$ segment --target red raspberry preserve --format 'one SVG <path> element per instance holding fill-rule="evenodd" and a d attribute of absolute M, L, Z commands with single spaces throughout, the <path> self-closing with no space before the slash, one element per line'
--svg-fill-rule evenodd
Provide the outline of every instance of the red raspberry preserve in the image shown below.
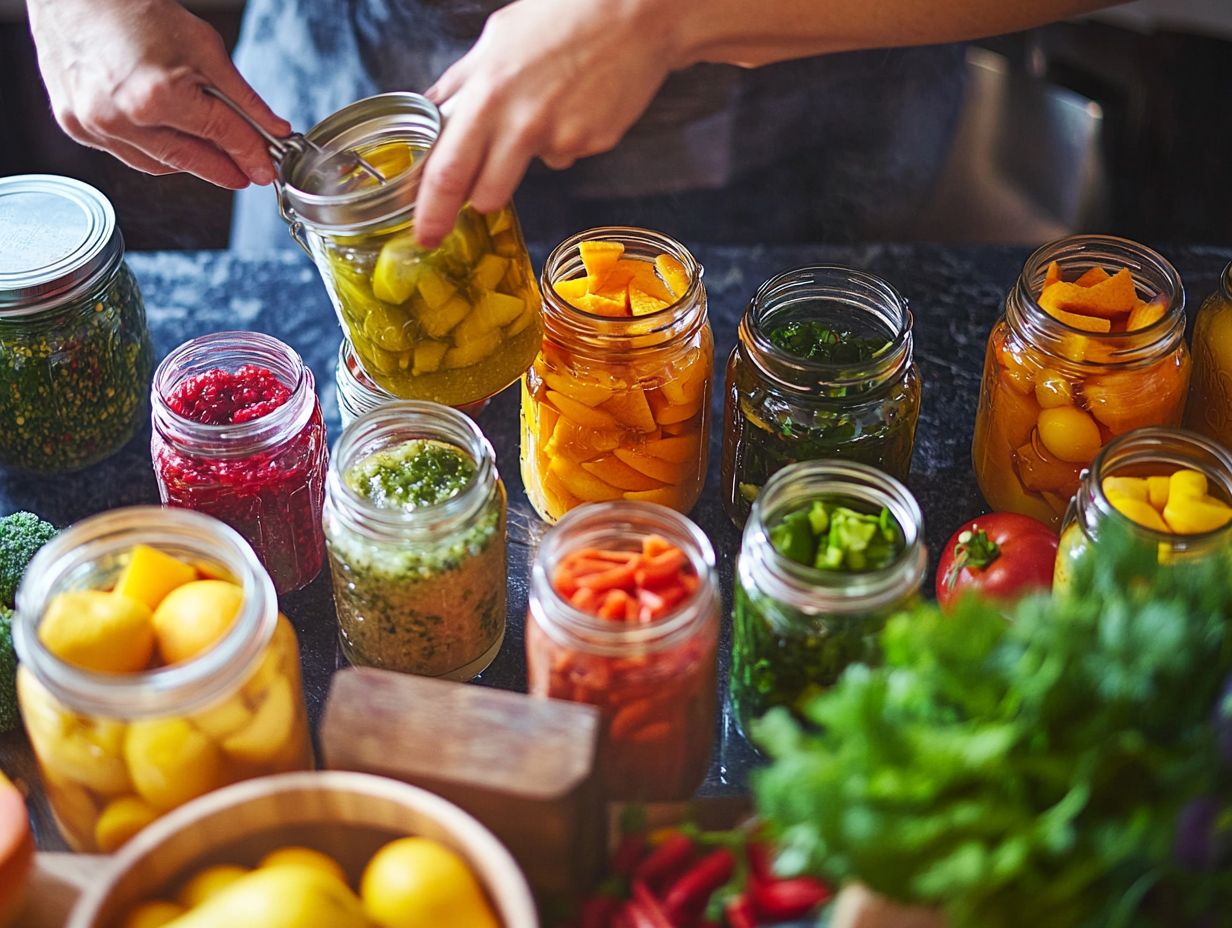
<path fill-rule="evenodd" d="M 192 339 L 170 353 L 155 371 L 152 393 L 152 458 L 163 504 L 205 512 L 231 525 L 248 540 L 269 572 L 279 594 L 303 587 L 317 575 L 323 564 L 322 510 L 327 461 L 325 428 L 312 374 L 295 351 L 281 341 L 260 333 L 233 330 Z"/>

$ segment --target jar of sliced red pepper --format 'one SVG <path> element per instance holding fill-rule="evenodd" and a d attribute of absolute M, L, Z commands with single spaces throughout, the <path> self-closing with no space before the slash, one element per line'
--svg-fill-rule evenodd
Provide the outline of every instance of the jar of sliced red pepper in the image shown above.
<path fill-rule="evenodd" d="M 152 393 L 152 458 L 163 504 L 205 512 L 231 525 L 251 543 L 281 594 L 307 585 L 323 565 L 322 510 L 327 457 L 325 428 L 312 374 L 292 347 L 262 333 L 235 331 L 214 333 L 188 341 L 170 353 L 155 371 Z"/>
<path fill-rule="evenodd" d="M 678 800 L 690 797 L 706 776 L 715 730 L 716 706 L 715 665 L 719 609 L 714 553 L 706 536 L 687 518 L 663 506 L 647 503 L 615 502 L 582 506 L 568 513 L 544 538 L 533 568 L 526 635 L 529 689 L 535 695 L 588 703 L 601 708 L 607 727 L 600 760 L 608 798 L 626 800 Z"/>

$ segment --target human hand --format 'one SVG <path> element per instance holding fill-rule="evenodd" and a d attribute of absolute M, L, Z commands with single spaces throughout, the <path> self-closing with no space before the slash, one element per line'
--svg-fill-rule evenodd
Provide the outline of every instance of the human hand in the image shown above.
<path fill-rule="evenodd" d="M 202 93 L 204 83 L 217 86 L 274 135 L 287 135 L 291 127 L 268 108 L 233 66 L 219 34 L 171 0 L 28 0 L 29 17 L 40 66 L 57 121 L 68 135 L 79 143 L 110 152 L 135 169 L 158 175 L 184 171 L 226 188 L 239 189 L 251 183 L 268 184 L 275 178 L 271 158 L 261 137 L 223 103 Z"/>
<path fill-rule="evenodd" d="M 646 0 L 614 0 L 602 4 L 569 0 L 519 0 L 491 14 L 475 47 L 444 73 L 427 95 L 447 113 L 445 125 L 424 170 L 416 206 L 416 235 L 422 245 L 434 248 L 453 227 L 458 211 L 467 200 L 480 212 L 494 211 L 508 203 L 533 157 L 539 157 L 550 167 L 563 170 L 579 158 L 610 150 L 646 108 L 672 68 L 676 67 L 664 4 Z"/>

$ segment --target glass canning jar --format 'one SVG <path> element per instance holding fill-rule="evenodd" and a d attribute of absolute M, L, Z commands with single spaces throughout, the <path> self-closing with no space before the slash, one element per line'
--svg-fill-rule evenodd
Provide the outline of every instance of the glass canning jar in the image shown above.
<path fill-rule="evenodd" d="M 687 518 L 661 505 L 618 501 L 587 506 L 573 511 L 545 535 L 533 567 L 526 634 L 529 691 L 534 695 L 591 704 L 600 708 L 606 724 L 599 762 L 609 798 L 627 800 L 682 800 L 691 797 L 705 777 L 716 730 L 716 654 L 720 606 L 713 548 L 703 532 Z M 575 608 L 554 590 L 552 570 L 568 553 L 579 548 L 640 551 L 644 537 L 658 534 L 684 552 L 699 583 L 696 591 L 669 614 L 645 624 L 602 619 Z"/>
<path fill-rule="evenodd" d="M 1147 425 L 1179 425 L 1190 373 L 1190 356 L 1184 341 L 1184 294 L 1179 274 L 1165 258 L 1143 245 L 1110 236 L 1073 236 L 1043 246 L 1030 257 L 1006 299 L 1004 312 L 989 336 L 973 442 L 973 468 L 983 496 L 992 509 L 1026 514 L 1056 528 L 1079 484 L 1081 471 L 1112 438 Z M 1056 261 L 1066 281 L 1094 268 L 1128 268 L 1140 298 L 1149 301 L 1158 296 L 1167 304 L 1159 321 L 1133 332 L 1094 333 L 1074 328 L 1048 315 L 1037 302 L 1051 261 Z"/>
<path fill-rule="evenodd" d="M 783 466 L 803 460 L 835 458 L 873 465 L 904 481 L 910 468 L 921 397 L 920 375 L 913 358 L 912 317 L 905 301 L 890 284 L 871 274 L 841 266 L 815 266 L 792 270 L 768 280 L 756 293 L 742 317 L 727 368 L 721 479 L 725 509 L 738 527 L 746 522 L 752 501 L 766 481 Z"/>
<path fill-rule="evenodd" d="M 111 852 L 156 817 L 200 795 L 242 779 L 311 768 L 312 758 L 295 631 L 279 612 L 272 583 L 248 543 L 225 524 L 196 512 L 132 506 L 79 521 L 38 551 L 17 594 L 14 643 L 19 659 L 18 696 L 25 727 L 38 761 L 49 803 L 70 846 L 81 852 Z M 196 566 L 199 577 L 229 580 L 242 588 L 242 604 L 230 627 L 214 645 L 188 660 L 133 673 L 99 673 L 81 669 L 58 658 L 41 640 L 40 627 L 57 595 L 70 591 L 111 589 L 139 543 Z"/>
<path fill-rule="evenodd" d="M 1070 588 L 1076 564 L 1093 550 L 1105 528 L 1115 525 L 1135 539 L 1157 545 L 1160 565 L 1215 556 L 1227 559 L 1232 569 L 1232 523 L 1214 531 L 1197 534 L 1175 534 L 1157 531 L 1138 524 L 1113 507 L 1102 487 L 1107 477 L 1136 477 L 1169 476 L 1176 470 L 1191 469 L 1206 475 L 1210 494 L 1232 505 L 1232 453 L 1209 439 L 1191 432 L 1161 428 L 1144 428 L 1120 437 L 1105 446 L 1084 474 L 1078 490 L 1066 513 L 1059 543 L 1053 588 L 1063 593 Z"/>
<path fill-rule="evenodd" d="M 1185 426 L 1218 442 L 1228 449 L 1232 449 L 1232 261 L 1224 268 L 1219 287 L 1203 304 L 1196 317 L 1193 333 L 1193 376 L 1186 408 Z"/>
<path fill-rule="evenodd" d="M 77 470 L 113 454 L 131 438 L 145 411 L 152 364 L 152 349 L 140 290 L 124 259 L 124 244 L 111 204 L 98 190 L 79 181 L 50 175 L 23 175 L 0 178 L 0 223 L 5 243 L 0 252 L 0 464 L 46 473 Z"/>
<path fill-rule="evenodd" d="M 427 401 L 397 401 L 360 416 L 342 435 L 332 456 L 323 518 L 334 581 L 334 595 L 343 652 L 352 663 L 465 681 L 486 669 L 503 643 L 506 620 L 506 494 L 496 468 L 494 450 L 473 421 L 457 410 Z M 348 478 L 374 456 L 393 451 L 417 441 L 438 443 L 456 451 L 475 468 L 456 494 L 439 502 L 403 507 L 362 495 Z M 400 461 L 410 468 L 391 476 L 398 482 L 429 474 L 427 467 L 417 474 L 414 457 Z"/>
<path fill-rule="evenodd" d="M 845 668 L 854 663 L 875 661 L 879 656 L 877 637 L 887 619 L 916 599 L 927 569 L 927 553 L 923 541 L 922 515 L 916 500 L 901 483 L 877 469 L 858 463 L 819 459 L 786 466 L 772 476 L 754 502 L 743 533 L 733 592 L 733 621 L 730 689 L 734 716 L 747 735 L 750 723 L 778 705 L 795 710 L 813 694 L 834 684 Z M 864 572 L 819 570 L 784 557 L 772 545 L 770 531 L 784 516 L 818 499 L 835 502 L 861 512 L 876 513 L 885 507 L 902 530 L 903 548 L 893 563 L 883 569 Z"/>
<path fill-rule="evenodd" d="M 335 393 L 343 429 L 361 415 L 398 399 L 373 381 L 360 364 L 349 341 L 344 338 L 340 343 L 335 373 Z M 455 407 L 474 418 L 486 407 L 488 400 L 484 399 L 472 404 Z"/>
<path fill-rule="evenodd" d="M 454 228 L 436 249 L 425 250 L 414 242 L 414 207 L 423 166 L 442 128 L 439 111 L 426 98 L 412 93 L 386 93 L 350 104 L 307 132 L 309 140 L 329 150 L 348 148 L 358 153 L 385 177 L 381 184 L 359 170 L 339 181 L 311 170 L 314 159 L 289 156 L 280 163 L 279 203 L 294 235 L 316 262 L 343 328 L 366 372 L 381 388 L 398 397 L 461 405 L 480 401 L 514 383 L 535 357 L 541 334 L 541 303 L 520 225 L 511 204 L 484 216 L 468 205 L 460 211 Z"/>
<path fill-rule="evenodd" d="M 540 353 L 523 378 L 521 468 L 528 497 L 539 516 L 552 523 L 581 503 L 625 499 L 663 504 L 684 513 L 694 507 L 706 479 L 710 395 L 713 372 L 713 344 L 701 267 L 682 244 L 664 235 L 638 228 L 612 227 L 587 230 L 561 242 L 546 261 L 542 277 L 545 332 Z M 689 279 L 682 296 L 665 308 L 643 316 L 609 317 L 581 310 L 560 297 L 554 285 L 583 273 L 579 244 L 597 240 L 622 244 L 625 258 L 649 262 L 664 254 L 678 261 Z"/>
<path fill-rule="evenodd" d="M 186 342 L 171 352 L 156 369 L 152 393 L 152 458 L 162 500 L 166 505 L 198 510 L 220 519 L 239 531 L 255 548 L 280 594 L 306 586 L 319 572 L 325 556 L 321 520 L 328 449 L 322 412 L 316 396 L 314 376 L 291 347 L 272 337 L 255 331 L 216 332 Z M 223 424 L 194 421 L 176 404 L 183 391 L 209 390 L 194 385 L 220 371 L 241 378 L 252 375 L 253 369 L 268 371 L 290 393 L 283 404 L 246 421 Z"/>

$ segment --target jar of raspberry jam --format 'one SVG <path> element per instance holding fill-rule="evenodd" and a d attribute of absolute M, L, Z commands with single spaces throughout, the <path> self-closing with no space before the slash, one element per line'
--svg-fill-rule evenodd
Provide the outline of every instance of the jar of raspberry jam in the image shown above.
<path fill-rule="evenodd" d="M 327 459 L 325 427 L 312 373 L 294 350 L 277 339 L 261 333 L 236 331 L 214 333 L 191 340 L 171 352 L 155 371 L 152 393 L 152 458 L 163 504 L 205 512 L 231 525 L 252 544 L 280 594 L 303 587 L 317 575 L 323 565 L 324 541 L 321 522 Z"/>

